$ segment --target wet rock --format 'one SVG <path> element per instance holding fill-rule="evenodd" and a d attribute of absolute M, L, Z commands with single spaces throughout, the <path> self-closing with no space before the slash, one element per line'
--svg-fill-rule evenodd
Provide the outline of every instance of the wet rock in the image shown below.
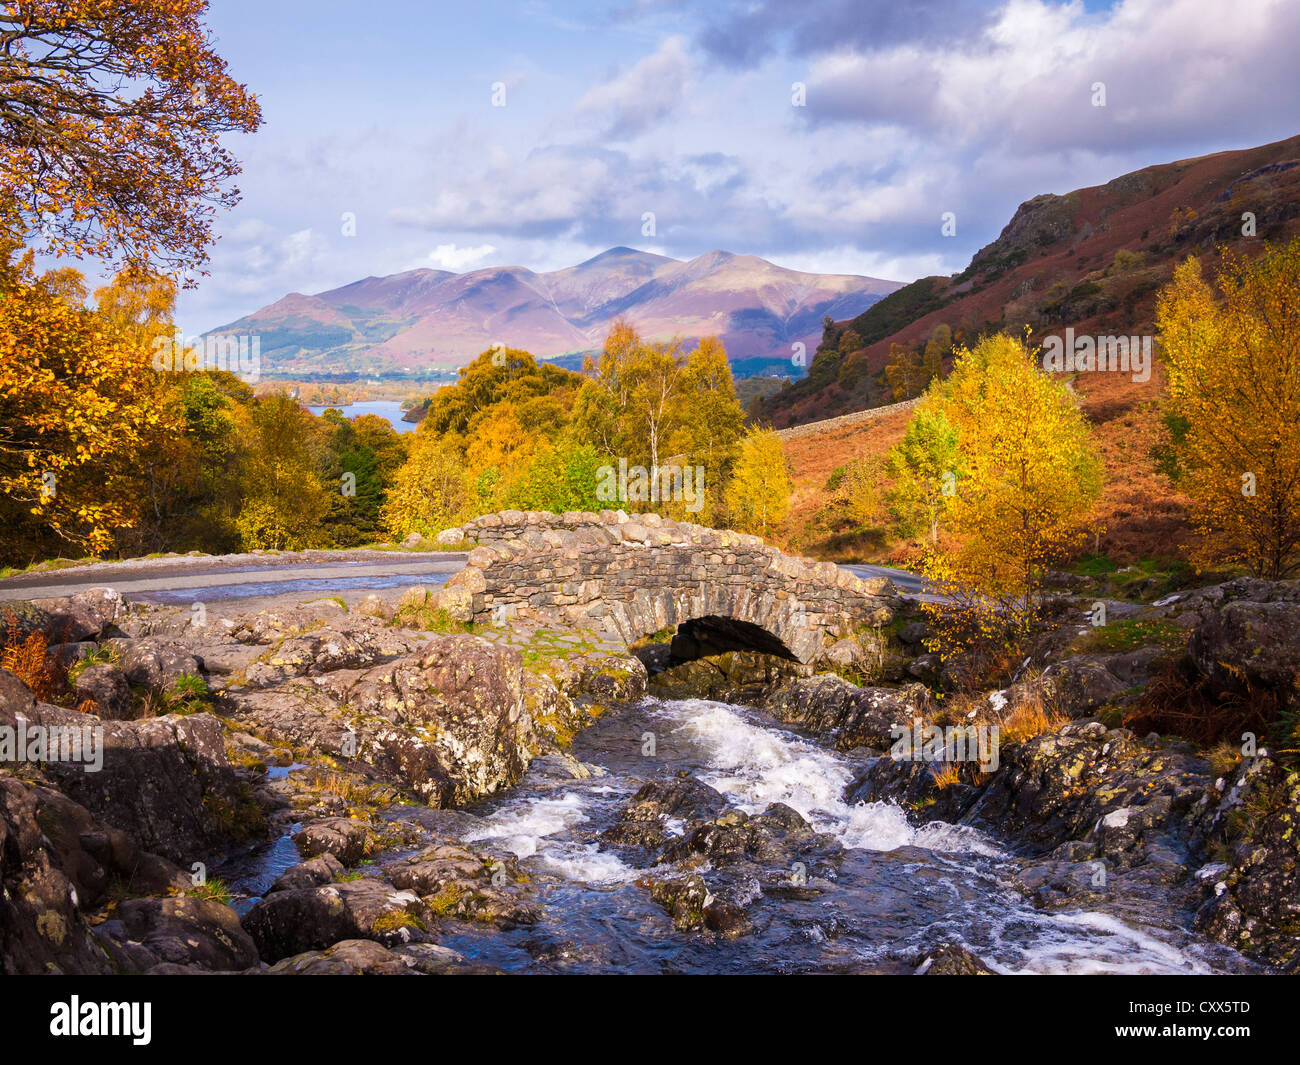
<path fill-rule="evenodd" d="M 676 863 L 688 862 L 693 858 L 704 857 L 717 866 L 744 860 L 785 866 L 802 856 L 839 849 L 833 837 L 816 833 L 803 817 L 786 805 L 774 802 L 761 814 L 751 817 L 740 810 L 731 810 L 714 820 L 703 824 L 663 848 L 662 861 Z"/>
<path fill-rule="evenodd" d="M 711 820 L 722 814 L 727 807 L 726 799 L 714 789 L 693 778 L 674 778 L 649 781 L 641 787 L 623 808 L 616 823 L 606 830 L 601 838 L 608 844 L 656 852 L 669 839 L 668 826 L 671 819 L 682 822 Z"/>
<path fill-rule="evenodd" d="M 648 879 L 639 883 L 649 889 L 652 899 L 668 913 L 676 929 L 687 932 L 708 931 L 731 939 L 752 933 L 753 927 L 742 907 L 714 896 L 700 875 L 691 875 L 664 880 Z"/>
<path fill-rule="evenodd" d="M 668 699 L 702 698 L 758 706 L 776 688 L 793 678 L 808 676 L 811 668 L 777 656 L 752 652 L 727 652 L 699 658 L 673 665 L 653 677 L 650 688 L 657 697 Z"/>
<path fill-rule="evenodd" d="M 983 793 L 984 784 L 978 764 L 973 762 L 956 763 L 892 758 L 885 756 L 870 761 L 857 772 L 845 791 L 845 800 L 850 803 L 891 802 L 913 811 L 924 820 L 939 820 L 956 823 L 968 812 Z M 958 777 L 957 781 L 940 783 L 939 776 L 951 765 L 957 765 Z"/>
<path fill-rule="evenodd" d="M 912 961 L 916 967 L 915 975 L 995 975 L 994 971 L 975 955 L 960 944 L 945 942 L 925 952 Z"/>
<path fill-rule="evenodd" d="M 265 971 L 269 975 L 416 975 L 415 970 L 400 957 L 377 942 L 365 939 L 348 939 L 323 950 L 312 950 L 281 959 Z"/>
<path fill-rule="evenodd" d="M 392 952 L 414 971 L 428 975 L 504 975 L 503 971 L 494 966 L 470 961 L 462 954 L 446 946 L 430 943 L 412 943 L 393 947 Z"/>
<path fill-rule="evenodd" d="M 382 871 L 395 886 L 417 892 L 437 916 L 484 922 L 505 929 L 534 924 L 541 916 L 541 909 L 521 895 L 519 883 L 524 877 L 516 861 L 482 856 L 451 843 L 429 848 L 396 864 L 385 866 Z"/>
<path fill-rule="evenodd" d="M 1269 759 L 1260 758 L 1238 768 L 1229 780 L 1223 782 L 1226 793 L 1207 830 L 1207 843 L 1227 859 L 1204 867 L 1198 877 L 1205 899 L 1194 919 L 1197 928 L 1213 938 L 1259 958 L 1285 972 L 1300 972 L 1300 823 L 1300 773 L 1285 770 Z"/>
<path fill-rule="evenodd" d="M 356 864 L 366 855 L 369 834 L 367 827 L 361 822 L 345 818 L 325 818 L 306 825 L 293 839 L 303 857 L 330 856 L 347 868 Z"/>
<path fill-rule="evenodd" d="M 256 943 L 261 959 L 272 962 L 307 951 L 323 950 L 345 939 L 372 939 L 385 944 L 407 942 L 425 935 L 433 918 L 415 892 L 401 890 L 378 879 L 366 878 L 360 880 L 274 892 L 253 905 L 243 917 L 242 925 Z"/>
<path fill-rule="evenodd" d="M 266 893 L 270 894 L 277 891 L 312 888 L 333 882 L 345 873 L 347 867 L 334 854 L 325 852 L 293 867 L 276 879 Z"/>
<path fill-rule="evenodd" d="M 1210 782 L 1206 763 L 1178 746 L 1146 748 L 1126 729 L 1109 730 L 1096 722 L 1067 725 L 1057 733 L 1043 735 L 1003 750 L 1004 768 L 994 776 L 971 816 L 1031 853 L 1044 853 L 1069 841 L 1088 839 L 1112 869 L 1127 868 L 1143 860 L 1148 846 L 1167 834 L 1181 832 L 1187 816 L 1204 798 Z"/>
<path fill-rule="evenodd" d="M 781 721 L 801 726 L 834 741 L 836 748 L 847 749 L 863 746 L 882 750 L 891 747 L 893 726 L 910 727 L 915 719 L 929 719 L 933 698 L 924 686 L 915 684 L 899 688 L 860 688 L 835 675 L 823 674 L 809 678 L 791 681 L 772 694 L 762 707 Z"/>

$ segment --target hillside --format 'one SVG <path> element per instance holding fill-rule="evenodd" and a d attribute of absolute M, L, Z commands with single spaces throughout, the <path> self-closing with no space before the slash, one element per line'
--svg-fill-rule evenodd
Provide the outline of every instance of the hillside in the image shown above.
<path fill-rule="evenodd" d="M 823 317 L 844 318 L 858 315 L 901 283 L 855 275 L 821 275 L 788 270 L 756 257 L 713 251 L 686 262 L 628 248 L 613 248 L 575 267 L 540 274 L 521 267 L 488 268 L 460 274 L 426 268 L 365 280 L 314 295 L 295 293 L 212 332 L 260 335 L 264 375 L 302 378 L 351 375 L 422 376 L 447 374 L 498 342 L 543 357 L 572 356 L 598 349 L 616 317 L 626 316 L 644 337 L 661 340 L 680 335 L 689 345 L 706 335 L 720 335 L 738 373 L 758 373 L 777 365 L 789 368 L 793 343 L 803 342 L 810 353 L 821 340 Z"/>
<path fill-rule="evenodd" d="M 999 327 L 1018 333 L 1029 324 L 1032 342 L 1071 326 L 1080 334 L 1147 334 L 1153 332 L 1155 295 L 1180 260 L 1195 253 L 1213 270 L 1221 243 L 1248 253 L 1253 243 L 1241 235 L 1242 213 L 1254 211 L 1259 232 L 1254 241 L 1286 239 L 1300 228 L 1300 137 L 1275 144 L 1153 167 L 1065 196 L 1040 196 L 1023 204 L 997 240 L 977 253 L 968 269 L 951 278 L 927 278 L 900 289 L 857 318 L 837 324 L 837 333 L 855 329 L 867 345 L 846 355 L 822 352 L 809 379 L 766 399 L 764 411 L 777 426 L 798 425 L 894 401 L 881 378 L 892 344 L 918 345 L 942 322 L 971 342 L 982 331 Z M 1074 373 L 1067 376 L 1091 424 L 1106 478 L 1098 513 L 1102 531 L 1092 548 L 1119 563 L 1176 558 L 1188 541 L 1185 501 L 1156 473 L 1150 450 L 1162 440 L 1161 403 L 1165 379 L 1157 348 L 1151 379 L 1139 383 L 1124 373 Z M 795 481 L 792 511 L 783 528 L 784 541 L 818 556 L 840 560 L 903 560 L 904 549 L 872 534 L 818 521 L 832 472 L 853 460 L 879 458 L 902 436 L 909 414 L 901 411 L 865 424 L 835 426 L 785 442 Z"/>
<path fill-rule="evenodd" d="M 1028 325 L 1033 342 L 1072 325 L 1078 333 L 1140 335 L 1152 332 L 1155 296 L 1178 262 L 1195 253 L 1212 269 L 1220 244 L 1247 251 L 1262 240 L 1282 240 L 1300 227 L 1300 136 L 1271 144 L 1149 167 L 1063 196 L 1044 194 L 1024 202 L 996 240 L 979 251 L 961 274 L 923 278 L 895 291 L 858 316 L 837 322 L 835 338 L 851 330 L 864 342 L 853 351 L 821 350 L 806 379 L 766 401 L 764 412 L 778 428 L 820 419 L 892 401 L 882 377 L 892 344 L 919 346 L 939 324 L 949 325 L 958 341 L 1001 328 L 1020 334 Z M 1255 214 L 1257 237 L 1242 237 L 1242 214 Z"/>

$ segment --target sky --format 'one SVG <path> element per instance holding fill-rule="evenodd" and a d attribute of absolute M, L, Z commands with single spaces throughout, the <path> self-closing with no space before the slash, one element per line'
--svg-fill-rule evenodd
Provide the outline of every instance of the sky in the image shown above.
<path fill-rule="evenodd" d="M 1027 198 L 1101 183 L 1146 165 L 1273 141 L 1300 133 L 1300 3 L 1290 0 L 1124 0 L 1117 2 L 930 0 L 685 0 L 397 2 L 393 0 L 213 0 L 208 21 L 217 49 L 262 104 L 263 129 L 227 140 L 243 164 L 241 204 L 220 217 L 208 275 L 179 299 L 178 324 L 188 336 L 222 325 L 293 292 L 315 293 L 365 277 L 425 267 L 462 271 L 504 264 L 558 270 L 619 244 L 684 259 L 715 249 L 758 255 L 790 268 L 907 280 L 961 270 Z"/>

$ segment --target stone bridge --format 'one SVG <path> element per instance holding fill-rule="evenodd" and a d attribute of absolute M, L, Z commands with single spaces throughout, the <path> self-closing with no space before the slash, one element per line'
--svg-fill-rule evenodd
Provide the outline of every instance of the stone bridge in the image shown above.
<path fill-rule="evenodd" d="M 755 650 L 811 664 L 836 640 L 893 619 L 899 602 L 888 579 L 863 580 L 831 563 L 789 556 L 753 536 L 669 520 L 653 514 L 506 511 L 481 517 L 439 536 L 445 542 L 462 539 L 474 542 L 466 568 L 449 579 L 441 600 L 456 616 L 485 625 L 517 617 L 584 628 L 625 644 L 677 625 L 673 657 L 690 658 L 733 650 Z"/>

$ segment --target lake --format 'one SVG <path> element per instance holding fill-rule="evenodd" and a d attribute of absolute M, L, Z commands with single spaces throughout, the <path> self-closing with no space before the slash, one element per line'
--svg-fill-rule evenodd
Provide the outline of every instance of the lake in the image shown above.
<path fill-rule="evenodd" d="M 374 414 L 386 418 L 398 432 L 410 432 L 416 428 L 416 423 L 402 421 L 403 412 L 400 401 L 364 401 L 335 407 L 346 417 L 353 418 L 367 414 Z M 316 415 L 320 414 L 330 407 L 313 405 L 306 408 Z"/>

